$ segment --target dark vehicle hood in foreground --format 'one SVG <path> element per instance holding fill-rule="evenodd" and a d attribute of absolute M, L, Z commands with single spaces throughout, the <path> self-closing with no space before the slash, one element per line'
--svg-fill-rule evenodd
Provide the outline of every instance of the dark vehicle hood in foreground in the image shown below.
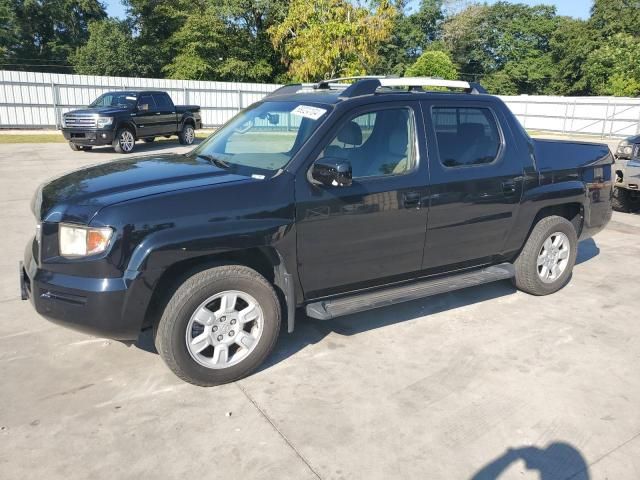
<path fill-rule="evenodd" d="M 72 110 L 66 114 L 97 114 L 102 116 L 106 116 L 113 115 L 130 110 L 126 107 L 111 107 L 87 107 L 82 109 Z"/>
<path fill-rule="evenodd" d="M 258 181 L 247 177 L 229 173 L 200 158 L 178 154 L 163 154 L 150 156 L 128 158 L 87 167 L 69 173 L 41 185 L 38 189 L 32 203 L 32 210 L 39 221 L 55 222 L 88 223 L 100 209 L 106 206 L 145 196 L 183 189 L 241 181 Z"/>

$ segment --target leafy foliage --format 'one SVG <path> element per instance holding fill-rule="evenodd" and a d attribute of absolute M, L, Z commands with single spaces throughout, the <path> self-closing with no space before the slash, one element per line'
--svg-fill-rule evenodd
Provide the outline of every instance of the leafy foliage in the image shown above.
<path fill-rule="evenodd" d="M 313 2 L 306 0 L 294 0 L 290 4 L 288 14 L 280 24 L 272 26 L 269 31 L 274 47 L 281 49 L 291 77 L 297 79 L 306 81 L 338 76 L 364 74 L 371 70 L 378 59 L 378 51 L 381 45 L 389 40 L 397 12 L 394 6 L 386 0 L 379 1 L 374 10 L 357 6 L 346 0 L 317 0 Z"/>
<path fill-rule="evenodd" d="M 358 74 L 427 75 L 448 78 L 458 77 L 481 82 L 490 92 L 499 94 L 640 95 L 640 0 L 595 0 L 589 20 L 557 16 L 554 7 L 501 1 L 491 4 L 474 0 L 123 0 L 127 9 L 127 20 L 108 19 L 100 0 L 0 0 L 0 57 L 5 68 L 71 72 L 70 62 L 76 72 L 100 75 L 126 75 L 211 80 L 282 82 Z"/>
<path fill-rule="evenodd" d="M 65 0 L 47 1 L 25 0 L 0 0 L 0 22 L 2 26 L 0 37 L 0 52 L 5 60 L 14 69 L 34 67 L 51 71 L 69 71 L 65 67 L 69 56 L 80 46 L 87 42 L 89 34 L 88 29 L 90 22 L 107 18 L 102 4 L 97 0 Z"/>
<path fill-rule="evenodd" d="M 408 68 L 405 72 L 407 76 L 421 76 L 434 77 L 453 80 L 458 78 L 458 71 L 448 54 L 442 51 L 425 51 L 418 59 L 415 63 Z"/>
<path fill-rule="evenodd" d="M 132 35 L 129 25 L 124 22 L 113 19 L 108 19 L 94 22 L 89 25 L 89 38 L 86 44 L 79 48 L 70 56 L 70 60 L 75 66 L 75 71 L 80 74 L 93 75 L 132 76 L 145 76 L 150 73 L 149 66 L 142 57 L 142 53 Z"/>

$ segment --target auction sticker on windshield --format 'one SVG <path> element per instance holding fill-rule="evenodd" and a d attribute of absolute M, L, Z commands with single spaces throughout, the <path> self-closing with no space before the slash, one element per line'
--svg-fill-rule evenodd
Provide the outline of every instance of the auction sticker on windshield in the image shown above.
<path fill-rule="evenodd" d="M 304 117 L 309 119 L 316 120 L 321 117 L 325 112 L 326 114 L 326 109 L 311 106 L 303 105 L 298 105 L 295 109 L 291 111 L 291 114 Z"/>

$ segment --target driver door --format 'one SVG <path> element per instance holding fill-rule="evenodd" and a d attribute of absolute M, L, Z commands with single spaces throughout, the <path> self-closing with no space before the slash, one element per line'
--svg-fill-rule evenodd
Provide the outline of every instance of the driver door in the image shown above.
<path fill-rule="evenodd" d="M 307 176 L 310 165 L 299 173 L 296 182 L 297 245 L 300 277 L 305 293 L 310 299 L 401 280 L 414 275 L 421 270 L 427 222 L 428 204 L 428 173 L 425 150 L 422 116 L 418 102 L 394 102 L 361 107 L 348 114 L 332 129 L 312 156 L 314 160 L 325 157 L 340 158 L 349 162 L 352 166 L 353 180 L 350 186 L 319 186 L 312 183 Z"/>

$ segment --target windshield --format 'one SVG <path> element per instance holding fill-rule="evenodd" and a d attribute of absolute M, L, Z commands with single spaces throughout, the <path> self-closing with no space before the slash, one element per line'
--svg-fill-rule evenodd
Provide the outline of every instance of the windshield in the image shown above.
<path fill-rule="evenodd" d="M 229 169 L 248 170 L 249 174 L 255 171 L 262 173 L 273 173 L 286 165 L 315 129 L 328 110 L 328 106 L 317 106 L 292 102 L 280 102 L 275 101 L 260 103 L 241 112 L 212 136 L 206 140 L 192 152 L 192 155 L 200 155 Z"/>
<path fill-rule="evenodd" d="M 89 107 L 120 107 L 131 108 L 135 106 L 137 101 L 137 96 L 131 93 L 115 92 L 110 93 L 106 93 L 97 98 L 94 102 L 89 105 Z"/>

